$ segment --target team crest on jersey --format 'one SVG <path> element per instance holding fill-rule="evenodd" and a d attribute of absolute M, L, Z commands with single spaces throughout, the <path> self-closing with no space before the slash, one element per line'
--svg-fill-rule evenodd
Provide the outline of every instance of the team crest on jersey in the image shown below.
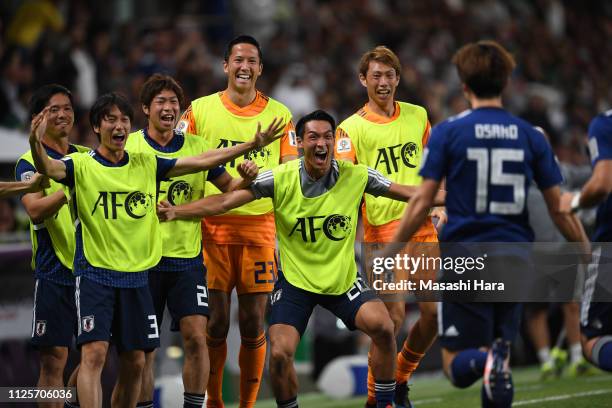
<path fill-rule="evenodd" d="M 46 321 L 44 320 L 37 320 L 35 326 L 35 334 L 39 337 L 43 336 L 46 332 Z"/>
<path fill-rule="evenodd" d="M 169 202 L 173 205 L 178 205 L 190 202 L 192 198 L 193 193 L 193 189 L 189 183 L 183 180 L 179 180 L 171 183 L 168 188 L 167 197 Z"/>
<path fill-rule="evenodd" d="M 95 322 L 94 315 L 90 315 L 82 318 L 82 322 L 81 327 L 82 325 L 82 330 L 86 332 L 90 332 L 94 329 L 95 325 Z"/>
<path fill-rule="evenodd" d="M 27 172 L 22 173 L 21 178 L 20 178 L 22 182 L 28 181 L 34 176 L 35 172 L 31 171 L 27 171 Z"/>
<path fill-rule="evenodd" d="M 346 138 L 340 138 L 342 139 L 338 139 L 336 149 L 338 153 L 349 152 L 351 151 L 352 147 L 350 139 Z"/>
<path fill-rule="evenodd" d="M 297 142 L 296 133 L 294 130 L 289 130 L 288 134 L 289 144 L 294 147 L 297 146 Z"/>
<path fill-rule="evenodd" d="M 183 120 L 180 120 L 177 125 L 175 129 L 175 132 L 183 135 L 186 133 L 188 126 L 187 121 Z"/>

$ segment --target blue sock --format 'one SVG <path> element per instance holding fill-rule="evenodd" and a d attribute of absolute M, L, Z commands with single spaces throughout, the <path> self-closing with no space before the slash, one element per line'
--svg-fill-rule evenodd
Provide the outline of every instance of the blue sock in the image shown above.
<path fill-rule="evenodd" d="M 205 395 L 205 394 L 190 393 L 184 392 L 184 401 L 183 408 L 202 408 L 204 403 Z"/>
<path fill-rule="evenodd" d="M 396 383 L 395 380 L 375 380 L 375 393 L 376 403 L 377 408 L 386 408 L 393 405 L 392 401 L 395 391 L 395 387 Z"/>
<path fill-rule="evenodd" d="M 612 372 L 612 336 L 602 336 L 594 345 L 592 351 L 592 359 L 596 366 L 605 371 Z"/>
<path fill-rule="evenodd" d="M 467 349 L 458 353 L 451 363 L 451 381 L 453 385 L 459 388 L 467 388 L 482 377 L 487 357 L 487 353 L 476 349 Z"/>
<path fill-rule="evenodd" d="M 276 400 L 277 406 L 277 408 L 298 408 L 297 396 L 287 400 L 281 401 Z"/>

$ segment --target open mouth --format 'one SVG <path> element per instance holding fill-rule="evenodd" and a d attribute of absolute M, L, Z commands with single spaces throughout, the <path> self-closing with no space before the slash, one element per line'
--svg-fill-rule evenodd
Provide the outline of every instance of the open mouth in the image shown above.
<path fill-rule="evenodd" d="M 247 74 L 239 74 L 235 77 L 238 79 L 244 81 L 249 81 L 251 79 L 251 75 Z"/>
<path fill-rule="evenodd" d="M 315 152 L 314 156 L 317 163 L 318 164 L 322 164 L 326 161 L 328 154 L 327 152 Z"/>
<path fill-rule="evenodd" d="M 386 96 L 390 95 L 391 91 L 388 89 L 378 89 L 376 93 L 381 96 Z"/>
<path fill-rule="evenodd" d="M 120 143 L 124 142 L 126 138 L 126 135 L 124 134 L 116 134 L 118 135 L 113 135 L 112 138 L 113 141 Z"/>
<path fill-rule="evenodd" d="M 167 115 L 162 115 L 160 118 L 161 123 L 168 125 L 173 126 L 175 120 L 175 116 L 171 114 L 165 114 Z"/>

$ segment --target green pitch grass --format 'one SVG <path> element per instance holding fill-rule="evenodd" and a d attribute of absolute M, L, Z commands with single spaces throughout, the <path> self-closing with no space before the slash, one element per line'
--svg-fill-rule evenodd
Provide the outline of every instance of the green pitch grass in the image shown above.
<path fill-rule="evenodd" d="M 586 377 L 570 378 L 564 377 L 543 382 L 539 380 L 539 368 L 523 368 L 513 370 L 513 377 L 515 385 L 515 394 L 513 407 L 556 408 L 607 408 L 612 407 L 612 375 L 601 372 L 596 375 Z M 456 407 L 463 408 L 480 407 L 480 381 L 467 389 L 462 390 L 452 387 L 447 379 L 440 377 L 432 378 L 422 377 L 413 379 L 410 395 L 415 408 L 447 408 Z M 298 399 L 301 408 L 360 408 L 364 406 L 365 398 L 361 397 L 347 400 L 334 400 L 317 393 L 301 394 Z M 273 400 L 257 401 L 257 408 L 276 408 Z M 228 408 L 234 408 L 238 405 L 227 405 Z"/>

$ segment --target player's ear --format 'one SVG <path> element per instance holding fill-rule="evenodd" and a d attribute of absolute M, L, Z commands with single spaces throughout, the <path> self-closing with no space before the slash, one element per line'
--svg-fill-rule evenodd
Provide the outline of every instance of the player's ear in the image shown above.
<path fill-rule="evenodd" d="M 225 74 L 228 74 L 229 73 L 228 62 L 229 61 L 225 60 L 223 62 L 223 70 Z"/>
<path fill-rule="evenodd" d="M 148 117 L 150 112 L 150 110 L 148 106 L 144 104 L 142 104 L 142 109 L 144 114 Z"/>
<path fill-rule="evenodd" d="M 359 77 L 359 79 L 362 85 L 362 86 L 367 88 L 366 77 L 362 74 L 360 72 Z"/>

